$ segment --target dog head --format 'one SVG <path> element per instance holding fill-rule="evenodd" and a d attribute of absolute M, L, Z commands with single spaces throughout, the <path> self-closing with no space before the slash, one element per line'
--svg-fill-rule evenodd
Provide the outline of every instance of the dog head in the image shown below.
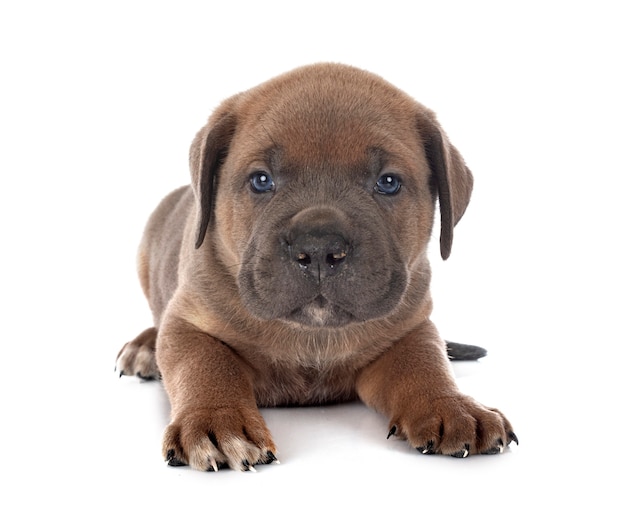
<path fill-rule="evenodd" d="M 465 211 L 472 190 L 472 176 L 456 149 L 449 142 L 432 112 L 380 78 L 361 70 L 342 65 L 322 64 L 297 69 L 223 102 L 195 138 L 190 155 L 192 182 L 197 204 L 196 248 L 211 249 L 235 279 L 242 303 L 253 316 L 265 320 L 276 319 L 309 327 L 336 327 L 388 316 L 409 296 L 415 299 L 417 287 L 423 297 L 428 287 L 428 266 L 426 254 L 438 198 L 441 221 L 440 250 L 444 260 L 450 255 L 454 227 Z"/>

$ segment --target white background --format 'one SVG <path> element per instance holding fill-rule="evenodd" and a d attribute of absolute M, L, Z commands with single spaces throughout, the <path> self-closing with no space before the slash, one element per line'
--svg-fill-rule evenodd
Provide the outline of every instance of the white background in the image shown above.
<path fill-rule="evenodd" d="M 617 1 L 453 2 L 444 1 L 188 2 L 68 2 L 55 2 L 4 1 L 0 7 L 0 251 L 2 498 L 17 509 L 59 505 L 71 508 L 267 507 L 276 508 L 437 507 L 566 507 L 623 508 L 624 404 L 624 288 L 625 54 L 624 16 Z M 501 455 L 456 459 L 416 454 L 400 441 L 385 440 L 387 421 L 358 403 L 324 408 L 263 410 L 279 450 L 280 465 L 260 466 L 257 473 L 202 473 L 165 466 L 160 457 L 160 436 L 168 420 L 168 404 L 159 384 L 115 377 L 114 362 L 118 349 L 151 322 L 135 273 L 135 251 L 147 216 L 163 195 L 188 180 L 187 151 L 192 137 L 221 99 L 294 67 L 318 61 L 340 61 L 378 73 L 439 113 L 440 121 L 475 173 L 475 192 L 467 213 L 457 229 L 451 259 L 441 263 L 433 243 L 435 321 L 445 338 L 487 346 L 490 356 L 481 362 L 454 365 L 461 388 L 487 404 L 501 408 L 513 422 L 521 443 Z"/>

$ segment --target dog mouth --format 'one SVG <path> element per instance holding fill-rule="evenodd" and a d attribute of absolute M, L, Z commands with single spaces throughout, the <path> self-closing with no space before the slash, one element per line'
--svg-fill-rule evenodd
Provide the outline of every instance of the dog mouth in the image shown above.
<path fill-rule="evenodd" d="M 357 321 L 356 317 L 348 311 L 333 303 L 320 294 L 311 301 L 291 311 L 283 320 L 287 322 L 294 322 L 300 325 L 317 328 L 330 327 L 334 328 L 346 325 L 351 323 Z"/>
<path fill-rule="evenodd" d="M 251 315 L 260 320 L 276 320 L 288 325 L 313 329 L 333 329 L 385 318 L 393 313 L 401 302 L 408 283 L 406 267 L 393 237 L 385 237 L 383 223 L 363 213 L 363 218 L 370 218 L 374 226 L 364 224 L 365 219 L 353 217 L 329 207 L 308 207 L 291 216 L 282 213 L 278 220 L 259 221 L 261 226 L 255 231 L 244 252 L 237 282 L 242 303 Z"/>

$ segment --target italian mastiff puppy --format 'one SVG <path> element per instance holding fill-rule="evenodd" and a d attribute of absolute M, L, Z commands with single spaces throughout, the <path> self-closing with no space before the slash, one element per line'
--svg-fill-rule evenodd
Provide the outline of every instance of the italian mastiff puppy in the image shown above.
<path fill-rule="evenodd" d="M 455 383 L 448 358 L 476 358 L 485 353 L 457 344 L 445 344 L 431 321 L 430 269 L 426 254 L 438 201 L 441 221 L 440 250 L 444 260 L 450 255 L 454 228 L 469 203 L 473 179 L 459 152 L 450 143 L 431 111 L 376 75 L 344 65 L 318 64 L 297 69 L 223 101 L 194 139 L 190 151 L 191 183 L 167 196 L 150 217 L 138 254 L 139 277 L 154 317 L 154 325 L 123 347 L 116 361 L 119 373 L 162 379 L 171 404 L 171 422 L 164 433 L 162 453 L 169 465 L 214 471 L 223 466 L 240 471 L 276 461 L 276 447 L 257 406 L 313 405 L 358 399 L 389 418 L 388 436 L 403 438 L 421 453 L 460 456 L 500 453 L 516 436 L 504 414 L 461 393 Z"/>

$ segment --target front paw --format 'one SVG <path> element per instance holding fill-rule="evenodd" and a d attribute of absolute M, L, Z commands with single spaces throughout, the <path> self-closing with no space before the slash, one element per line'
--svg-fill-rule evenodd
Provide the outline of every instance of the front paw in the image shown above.
<path fill-rule="evenodd" d="M 206 471 L 216 471 L 220 468 L 225 467 L 241 471 L 254 471 L 254 465 L 277 462 L 275 454 L 276 449 L 265 423 L 257 409 L 222 408 L 216 409 L 195 410 L 189 413 L 180 413 L 166 429 L 163 442 L 163 456 L 170 466 L 190 465 L 194 469 Z"/>
<path fill-rule="evenodd" d="M 408 405 L 392 419 L 388 437 L 396 436 L 407 440 L 409 444 L 423 454 L 441 454 L 463 458 L 475 453 L 488 454 L 500 453 L 513 441 L 519 443 L 510 423 L 502 413 L 496 409 L 485 407 L 464 394 L 434 399 L 424 406 L 414 406 Z"/>

